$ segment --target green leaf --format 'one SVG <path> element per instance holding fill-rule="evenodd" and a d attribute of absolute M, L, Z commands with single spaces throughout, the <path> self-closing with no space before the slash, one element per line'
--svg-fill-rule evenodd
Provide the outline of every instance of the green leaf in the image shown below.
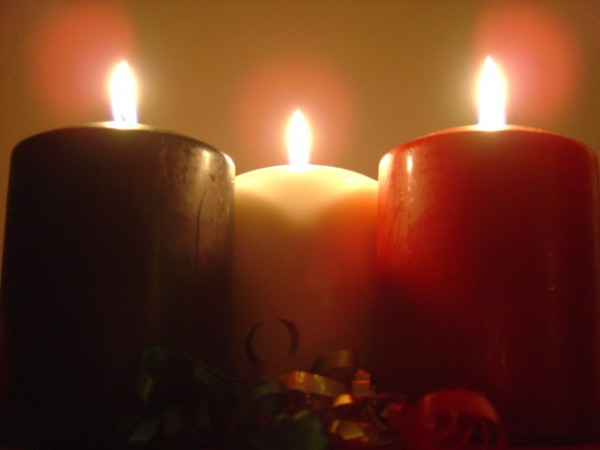
<path fill-rule="evenodd" d="M 264 428 L 254 441 L 258 449 L 269 450 L 323 450 L 328 448 L 329 442 L 327 437 L 324 431 L 322 423 L 318 416 L 307 410 L 303 410 L 291 415 L 278 415 L 270 425 Z"/>

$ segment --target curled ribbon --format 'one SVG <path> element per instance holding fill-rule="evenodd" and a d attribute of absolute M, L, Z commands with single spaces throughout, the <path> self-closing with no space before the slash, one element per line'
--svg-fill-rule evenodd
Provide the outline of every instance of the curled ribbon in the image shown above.
<path fill-rule="evenodd" d="M 344 385 L 336 380 L 312 373 L 300 371 L 294 371 L 280 377 L 279 380 L 286 385 L 289 389 L 299 391 L 311 395 L 318 395 L 331 398 L 335 397 L 344 393 L 346 389 Z"/>
<path fill-rule="evenodd" d="M 358 352 L 343 350 L 318 357 L 310 371 L 292 371 L 273 379 L 260 381 L 234 378 L 211 369 L 191 351 L 167 346 L 150 348 L 144 353 L 136 387 L 142 404 L 139 410 L 124 420 L 114 437 L 115 448 L 190 449 L 226 449 L 237 448 L 271 450 L 375 450 L 379 449 L 426 450 L 503 450 L 506 445 L 498 414 L 482 394 L 464 389 L 447 389 L 427 394 L 411 405 L 396 393 L 377 393 L 371 383 L 371 374 L 359 367 Z M 290 356 L 297 351 L 299 343 L 297 330 L 291 321 L 280 320 L 290 334 Z M 248 336 L 246 346 L 249 358 L 259 367 L 264 362 L 251 350 L 257 324 Z"/>
<path fill-rule="evenodd" d="M 259 375 L 263 373 L 267 365 L 265 361 L 257 355 L 254 349 L 254 341 L 256 334 L 262 323 L 260 322 L 255 324 L 246 337 L 245 342 L 245 352 L 248 360 L 254 368 L 254 376 Z M 299 332 L 296 326 L 292 321 L 278 317 L 277 321 L 283 325 L 287 331 L 290 339 L 290 345 L 285 360 L 288 360 L 296 354 L 299 348 L 300 344 Z"/>

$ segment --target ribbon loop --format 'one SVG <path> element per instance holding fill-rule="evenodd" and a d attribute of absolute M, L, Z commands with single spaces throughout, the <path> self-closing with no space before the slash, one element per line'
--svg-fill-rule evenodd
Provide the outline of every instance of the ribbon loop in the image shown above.
<path fill-rule="evenodd" d="M 256 334 L 263 322 L 260 322 L 255 324 L 246 337 L 245 342 L 245 351 L 247 359 L 256 370 L 260 371 L 264 369 L 267 365 L 263 358 L 258 356 L 254 348 L 254 341 Z M 298 351 L 300 344 L 299 332 L 296 326 L 292 321 L 281 318 L 275 319 L 284 326 L 288 333 L 290 341 L 288 352 L 284 359 L 284 361 L 292 358 Z"/>

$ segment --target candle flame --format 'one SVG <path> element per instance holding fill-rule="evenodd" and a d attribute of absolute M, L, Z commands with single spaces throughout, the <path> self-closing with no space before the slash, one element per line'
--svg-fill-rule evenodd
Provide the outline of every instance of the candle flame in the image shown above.
<path fill-rule="evenodd" d="M 489 55 L 487 56 L 483 65 L 480 75 L 477 91 L 478 91 L 479 121 L 479 128 L 485 130 L 496 130 L 502 128 L 505 124 L 506 84 L 502 72 Z"/>
<path fill-rule="evenodd" d="M 134 124 L 137 123 L 137 113 L 136 109 L 137 93 L 137 88 L 135 79 L 133 73 L 126 61 L 121 61 L 112 72 L 109 86 L 112 110 L 114 121 L 122 125 Z"/>
<path fill-rule="evenodd" d="M 310 126 L 300 109 L 296 109 L 292 115 L 288 123 L 286 135 L 287 147 L 290 166 L 296 169 L 301 168 L 309 164 L 310 149 L 312 141 L 312 134 Z"/>

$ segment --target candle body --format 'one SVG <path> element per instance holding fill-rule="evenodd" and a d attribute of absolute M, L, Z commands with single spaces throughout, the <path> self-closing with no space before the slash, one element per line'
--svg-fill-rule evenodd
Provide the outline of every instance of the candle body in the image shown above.
<path fill-rule="evenodd" d="M 136 405 L 135 381 L 142 352 L 151 345 L 166 344 L 193 347 L 207 360 L 215 363 L 226 353 L 230 315 L 231 235 L 234 167 L 227 156 L 204 144 L 189 138 L 141 126 L 125 129 L 100 124 L 41 133 L 20 143 L 13 152 L 11 164 L 2 289 L 3 317 L 8 373 L 8 399 L 4 409 L 4 424 L 13 445 L 22 448 L 104 448 L 119 421 Z"/>
<path fill-rule="evenodd" d="M 312 165 L 298 172 L 287 166 L 271 167 L 236 176 L 233 259 L 234 349 L 238 366 L 247 367 L 244 352 L 244 341 L 255 325 L 259 324 L 252 349 L 276 371 L 294 368 L 307 370 L 318 354 L 343 348 L 352 348 L 364 352 L 368 334 L 369 314 L 375 295 L 375 247 L 377 182 L 365 176 L 338 168 Z M 291 321 L 299 334 L 299 349 L 295 357 L 284 363 L 290 344 L 290 331 L 284 328 L 279 319 Z"/>
<path fill-rule="evenodd" d="M 598 227 L 598 181 L 596 156 L 587 148 L 569 139 L 532 129 L 509 127 L 499 132 L 484 132 L 471 128 L 453 129 L 420 138 L 394 149 L 381 160 L 378 236 L 379 312 L 383 330 L 377 338 L 382 351 L 377 370 L 383 383 L 390 383 L 413 396 L 454 383 L 484 391 L 498 408 L 513 443 L 532 444 L 590 441 L 598 437 L 599 380 Z"/>

